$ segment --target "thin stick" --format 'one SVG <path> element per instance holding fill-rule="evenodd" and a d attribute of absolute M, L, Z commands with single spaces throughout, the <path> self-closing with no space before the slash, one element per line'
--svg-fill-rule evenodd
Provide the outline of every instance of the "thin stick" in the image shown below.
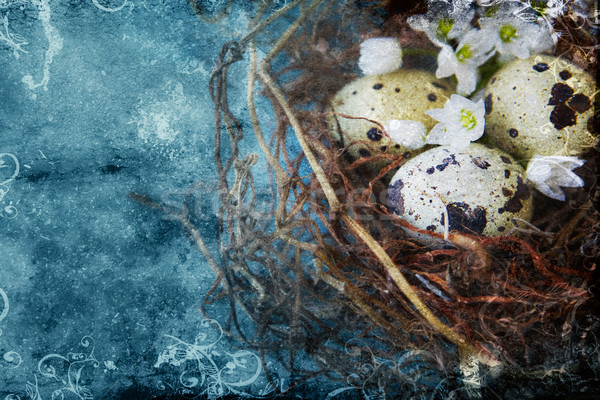
<path fill-rule="evenodd" d="M 297 139 L 327 199 L 332 212 L 338 212 L 342 220 L 355 234 L 363 240 L 383 265 L 389 275 L 397 286 L 425 319 L 429 322 L 432 327 L 465 352 L 478 355 L 479 351 L 462 337 L 439 320 L 422 301 L 392 260 L 379 244 L 358 222 L 342 211 L 341 204 L 323 170 L 305 139 L 305 135 L 301 126 L 282 93 L 277 87 L 267 72 L 268 66 L 266 58 L 261 64 L 260 75 L 262 82 L 272 93 L 284 111 L 293 129 Z M 496 360 L 490 360 L 490 364 L 496 364 Z"/>
<path fill-rule="evenodd" d="M 249 47 L 250 57 L 250 69 L 248 73 L 248 94 L 247 92 L 248 99 L 249 111 L 253 128 L 261 149 L 267 158 L 267 160 L 274 169 L 278 180 L 284 181 L 287 175 L 279 163 L 272 154 L 264 138 L 257 114 L 254 97 L 255 84 L 257 72 L 257 62 L 256 47 L 254 42 L 251 42 Z"/>
<path fill-rule="evenodd" d="M 333 212 L 338 211 L 341 207 L 339 200 L 320 165 L 305 139 L 300 123 L 289 106 L 283 94 L 275 85 L 270 76 L 266 71 L 268 67 L 264 59 L 261 63 L 260 74 L 262 82 L 271 91 L 275 98 L 283 109 L 295 133 L 301 147 L 322 188 L 330 206 Z"/>
<path fill-rule="evenodd" d="M 238 42 L 242 45 L 244 45 L 253 39 L 257 34 L 261 32 L 269 25 L 278 19 L 283 15 L 293 8 L 307 0 L 298 0 L 286 5 L 280 9 L 275 12 L 257 25 Z M 254 20 L 252 24 L 255 24 Z"/>
<path fill-rule="evenodd" d="M 261 63 L 261 71 L 263 65 L 267 66 L 277 54 L 279 54 L 283 47 L 287 42 L 301 26 L 303 22 L 324 0 L 316 0 L 311 4 L 309 5 L 286 31 L 274 45 Z"/>

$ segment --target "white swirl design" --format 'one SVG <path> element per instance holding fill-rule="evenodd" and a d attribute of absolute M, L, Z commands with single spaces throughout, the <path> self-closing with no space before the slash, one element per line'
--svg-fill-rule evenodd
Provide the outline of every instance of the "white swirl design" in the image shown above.
<path fill-rule="evenodd" d="M 39 12 L 38 14 L 38 18 L 41 22 L 46 37 L 48 41 L 48 47 L 45 53 L 43 72 L 43 76 L 39 83 L 35 83 L 33 75 L 24 75 L 21 81 L 28 86 L 29 89 L 33 91 L 39 87 L 42 87 L 44 91 L 48 91 L 48 85 L 50 78 L 50 67 L 53 62 L 55 56 L 59 54 L 63 46 L 63 39 L 60 35 L 60 33 L 51 23 L 51 10 L 49 0 L 31 0 L 33 6 L 35 6 Z M 36 95 L 34 94 L 33 98 L 35 99 Z"/>
<path fill-rule="evenodd" d="M 8 153 L 0 153 L 0 217 L 11 219 L 17 217 L 18 211 L 11 201 L 7 206 L 4 202 L 4 198 L 9 191 L 10 190 L 8 185 L 19 175 L 20 169 L 20 163 L 15 155 Z"/>
<path fill-rule="evenodd" d="M 0 20 L 2 23 L 3 27 L 0 27 L 0 42 L 2 42 L 6 45 L 13 50 L 13 55 L 17 60 L 20 56 L 20 52 L 27 53 L 27 51 L 22 47 L 28 44 L 27 40 L 21 35 L 17 33 L 13 33 L 9 28 L 9 23 L 8 16 L 4 15 Z M 0 8 L 5 8 L 9 5 L 4 6 L 0 2 Z"/>
<path fill-rule="evenodd" d="M 3 303 L 2 312 L 0 312 L 0 322 L 4 319 L 5 319 L 8 314 L 9 308 L 9 302 L 8 297 L 6 293 L 3 289 L 0 288 L 0 296 L 2 299 Z M 0 328 L 0 335 L 2 334 L 2 330 Z"/>
<path fill-rule="evenodd" d="M 206 396 L 212 398 L 234 394 L 242 396 L 251 396 L 241 389 L 256 383 L 262 372 L 260 357 L 251 351 L 243 350 L 232 353 L 218 350 L 216 345 L 223 338 L 223 330 L 217 321 L 204 319 L 201 323 L 202 331 L 197 334 L 193 344 L 189 343 L 170 335 L 164 335 L 175 342 L 161 352 L 155 365 L 156 369 L 165 363 L 174 366 L 193 366 L 193 369 L 187 369 L 180 374 L 179 381 L 182 390 L 197 389 L 201 392 L 198 397 Z M 268 385 L 260 392 L 265 393 L 271 392 L 272 388 Z M 216 338 L 210 339 L 215 334 Z"/>
<path fill-rule="evenodd" d="M 82 384 L 82 376 L 89 375 L 83 372 L 84 368 L 89 367 L 97 368 L 100 364 L 94 355 L 94 341 L 92 337 L 88 336 L 83 336 L 79 345 L 89 350 L 86 352 L 70 352 L 65 356 L 53 353 L 45 356 L 38 362 L 37 370 L 42 377 L 47 378 L 47 382 L 43 382 L 43 393 L 40 390 L 40 382 L 37 374 L 34 374 L 33 382 L 27 381 L 25 387 L 25 398 L 35 400 L 43 400 L 47 398 L 54 400 L 72 399 L 87 400 L 93 400 L 92 392 Z M 3 356 L 6 360 L 14 363 L 16 360 L 21 361 L 21 357 L 15 352 L 8 352 Z M 21 400 L 20 396 L 13 393 L 6 396 L 3 400 Z M 45 398 L 42 394 L 49 393 Z"/>
<path fill-rule="evenodd" d="M 77 353 L 71 352 L 65 356 L 58 354 L 49 354 L 43 357 L 38 363 L 38 372 L 50 381 L 58 383 L 58 387 L 52 388 L 51 399 L 56 400 L 75 397 L 81 400 L 92 400 L 93 396 L 90 390 L 82 385 L 81 378 L 83 369 L 90 366 L 97 368 L 100 364 L 94 355 L 94 340 L 91 336 L 86 336 L 81 339 L 80 345 L 85 348 L 89 348 L 88 352 L 81 352 Z M 26 391 L 29 398 L 37 400 L 43 400 L 39 387 L 38 375 L 34 373 L 34 382 L 28 381 L 26 385 Z M 14 395 L 13 399 L 18 399 L 18 396 Z"/>
<path fill-rule="evenodd" d="M 16 368 L 21 365 L 22 361 L 20 354 L 15 351 L 7 351 L 3 356 L 4 363 L 0 363 L 1 367 Z M 10 308 L 8 296 L 4 290 L 0 288 L 0 296 L 2 299 L 2 308 L 0 314 L 0 322 L 5 319 L 8 314 Z M 1 337 L 3 332 L 0 327 L 0 335 Z"/>

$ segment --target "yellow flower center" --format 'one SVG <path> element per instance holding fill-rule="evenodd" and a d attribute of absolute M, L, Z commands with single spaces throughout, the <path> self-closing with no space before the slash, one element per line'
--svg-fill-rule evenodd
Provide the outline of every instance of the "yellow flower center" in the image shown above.
<path fill-rule="evenodd" d="M 461 109 L 461 123 L 463 127 L 469 130 L 473 128 L 477 125 L 477 121 L 472 111 L 465 109 Z"/>
<path fill-rule="evenodd" d="M 454 22 L 454 20 L 447 18 L 443 18 L 438 21 L 437 34 L 439 39 L 446 39 L 453 26 Z"/>
<path fill-rule="evenodd" d="M 456 56 L 458 60 L 458 61 L 463 62 L 468 59 L 472 57 L 472 53 L 471 49 L 469 45 L 465 45 L 461 47 L 461 49 L 456 52 Z"/>
<path fill-rule="evenodd" d="M 499 33 L 501 40 L 505 43 L 512 42 L 513 38 L 517 37 L 517 29 L 515 28 L 511 25 L 504 25 L 500 28 Z"/>
<path fill-rule="evenodd" d="M 545 15 L 547 9 L 547 5 L 544 1 L 540 1 L 532 0 L 530 3 L 531 8 L 539 14 L 541 15 Z"/>

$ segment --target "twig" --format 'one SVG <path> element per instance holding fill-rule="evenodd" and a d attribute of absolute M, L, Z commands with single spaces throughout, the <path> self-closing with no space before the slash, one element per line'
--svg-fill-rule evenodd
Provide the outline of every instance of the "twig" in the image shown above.
<path fill-rule="evenodd" d="M 287 103 L 284 96 L 272 80 L 267 71 L 269 58 L 267 57 L 261 64 L 260 75 L 262 82 L 272 93 L 284 111 L 293 128 L 294 132 L 307 160 L 314 172 L 316 177 L 324 192 L 332 212 L 339 213 L 342 220 L 373 252 L 383 265 L 398 287 L 426 320 L 430 323 L 432 327 L 466 352 L 473 354 L 479 354 L 478 350 L 438 319 L 422 301 L 399 270 L 395 264 L 379 244 L 361 225 L 344 212 L 338 198 L 322 168 L 309 147 L 305 139 L 305 135 L 296 117 Z M 270 54 L 275 54 L 274 49 L 279 49 L 292 34 L 285 33 L 279 43 L 279 47 L 274 47 Z"/>

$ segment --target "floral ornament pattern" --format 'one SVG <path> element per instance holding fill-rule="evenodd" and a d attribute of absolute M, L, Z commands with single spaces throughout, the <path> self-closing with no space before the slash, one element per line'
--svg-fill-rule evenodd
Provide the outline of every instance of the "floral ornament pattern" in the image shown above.
<path fill-rule="evenodd" d="M 11 219 L 17 217 L 18 211 L 11 201 L 8 205 L 4 205 L 4 198 L 9 191 L 10 190 L 8 184 L 16 179 L 20 171 L 20 163 L 15 155 L 7 153 L 1 153 L 0 156 L 0 217 Z"/>
<path fill-rule="evenodd" d="M 90 390 L 83 385 L 82 373 L 83 369 L 90 366 L 97 368 L 100 364 L 94 355 L 94 341 L 92 337 L 88 336 L 84 336 L 80 342 L 81 346 L 90 350 L 86 353 L 81 352 L 77 353 L 70 352 L 65 356 L 58 354 L 49 354 L 43 357 L 38 363 L 38 372 L 42 377 L 47 378 L 48 383 L 43 386 L 52 390 L 49 398 L 53 400 L 61 400 L 66 398 L 84 400 L 92 400 L 93 396 Z M 27 381 L 25 391 L 26 389 L 27 397 L 33 400 L 43 400 L 44 398 L 40 389 L 40 382 L 37 374 L 34 374 L 34 382 Z M 14 394 L 10 394 L 5 397 L 5 400 L 20 400 L 21 396 Z"/>
<path fill-rule="evenodd" d="M 22 358 L 17 352 L 13 351 L 7 351 L 3 356 L 4 363 L 0 365 L 0 367 L 16 368 L 20 366 L 22 362 Z M 4 290 L 0 287 L 0 297 L 2 300 L 2 307 L 0 313 L 0 322 L 5 319 L 8 314 L 10 308 L 8 296 Z M 0 336 L 2 336 L 2 330 L 0 327 Z"/>
<path fill-rule="evenodd" d="M 328 394 L 325 400 L 334 400 L 338 398 L 362 398 L 376 400 L 383 400 L 391 398 L 381 387 L 376 388 L 375 385 L 366 385 L 369 380 L 372 384 L 378 375 L 378 371 L 388 369 L 393 370 L 401 375 L 403 382 L 417 390 L 419 395 L 411 396 L 407 394 L 406 398 L 425 398 L 424 387 L 429 387 L 431 391 L 431 398 L 447 397 L 447 391 L 442 379 L 436 371 L 432 370 L 427 360 L 435 360 L 435 354 L 425 350 L 411 350 L 400 353 L 393 358 L 383 358 L 375 355 L 362 339 L 350 339 L 344 344 L 345 352 L 356 359 L 364 360 L 354 371 L 345 377 L 348 385 L 335 389 Z M 348 395 L 354 392 L 354 396 Z"/>
<path fill-rule="evenodd" d="M 6 293 L 3 289 L 0 288 L 0 298 L 2 298 L 2 301 L 3 305 L 0 314 L 0 322 L 4 319 L 5 319 L 8 314 L 9 310 L 9 304 L 8 297 Z M 2 333 L 2 332 L 1 328 L 0 331 L 0 337 Z"/>
<path fill-rule="evenodd" d="M 559 187 L 580 187 L 584 186 L 584 181 L 571 170 L 582 166 L 586 162 L 576 157 L 562 156 L 540 156 L 536 155 L 529 162 L 526 172 L 527 177 L 536 187 L 540 192 L 549 197 L 558 200 L 565 201 L 565 194 Z"/>
<path fill-rule="evenodd" d="M 390 73 L 400 68 L 402 64 L 402 50 L 400 44 L 396 38 L 380 37 L 364 40 L 360 46 L 360 56 L 358 64 L 364 75 L 370 75 Z"/>
<path fill-rule="evenodd" d="M 194 365 L 193 369 L 183 371 L 178 379 L 182 387 L 177 390 L 182 394 L 188 395 L 201 391 L 196 398 L 214 399 L 233 394 L 240 396 L 250 396 L 250 394 L 241 390 L 241 388 L 256 385 L 262 371 L 261 360 L 259 356 L 252 352 L 243 350 L 232 353 L 219 351 L 216 346 L 223 336 L 223 330 L 217 321 L 204 319 L 201 323 L 202 331 L 198 333 L 193 343 L 189 343 L 170 335 L 164 335 L 175 342 L 161 352 L 155 365 L 156 369 L 165 364 L 176 366 Z M 267 395 L 275 390 L 268 382 L 263 389 L 259 391 L 259 395 Z M 207 328 L 212 328 L 212 332 Z"/>
<path fill-rule="evenodd" d="M 2 42 L 6 45 L 13 50 L 13 55 L 17 60 L 20 56 L 20 52 L 27 53 L 27 52 L 23 47 L 28 44 L 27 40 L 20 34 L 11 32 L 9 28 L 8 16 L 4 14 L 4 18 L 0 18 L 0 22 L 2 22 L 2 27 L 0 27 L 0 42 Z M 2 8 L 1 4 L 0 8 Z"/>
<path fill-rule="evenodd" d="M 458 149 L 462 149 L 467 147 L 473 141 L 475 141 L 483 135 L 485 126 L 485 107 L 482 99 L 476 103 L 464 97 L 457 95 L 452 95 L 443 108 L 426 111 L 427 114 L 440 122 L 429 132 L 426 141 L 429 144 L 446 145 Z"/>

